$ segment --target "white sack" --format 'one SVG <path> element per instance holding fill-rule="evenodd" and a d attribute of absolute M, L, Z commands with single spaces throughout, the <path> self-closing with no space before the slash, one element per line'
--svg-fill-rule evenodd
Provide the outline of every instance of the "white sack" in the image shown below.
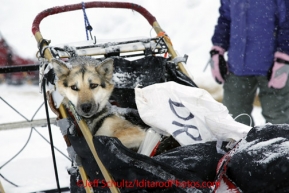
<path fill-rule="evenodd" d="M 182 145 L 186 145 L 218 140 L 227 141 L 230 139 L 237 141 L 244 137 L 252 127 L 248 126 L 237 122 L 230 116 L 226 107 L 222 104 L 214 100 L 210 94 L 205 90 L 198 88 L 181 85 L 174 82 L 167 82 L 152 85 L 144 88 L 135 88 L 135 97 L 136 103 L 140 116 L 144 122 L 154 128 L 160 129 L 169 133 Z"/>

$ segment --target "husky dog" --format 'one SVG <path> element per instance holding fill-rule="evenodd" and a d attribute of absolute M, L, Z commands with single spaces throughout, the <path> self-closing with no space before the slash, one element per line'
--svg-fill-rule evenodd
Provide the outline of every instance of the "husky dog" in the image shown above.
<path fill-rule="evenodd" d="M 62 96 L 64 96 L 64 104 L 67 105 L 69 100 L 74 105 L 76 111 L 87 123 L 92 135 L 103 135 L 113 137 L 117 137 L 125 147 L 135 149 L 139 147 L 145 136 L 145 130 L 139 126 L 131 123 L 116 113 L 112 112 L 111 107 L 109 103 L 109 99 L 112 93 L 114 86 L 112 79 L 113 75 L 113 59 L 107 59 L 101 62 L 93 58 L 80 56 L 74 56 L 66 63 L 57 59 L 52 60 L 53 67 L 57 78 L 56 85 L 57 89 Z"/>

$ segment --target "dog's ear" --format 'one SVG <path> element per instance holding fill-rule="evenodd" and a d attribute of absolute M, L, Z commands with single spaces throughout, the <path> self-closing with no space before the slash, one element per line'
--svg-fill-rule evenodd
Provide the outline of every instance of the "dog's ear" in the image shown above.
<path fill-rule="evenodd" d="M 67 75 L 68 74 L 70 70 L 67 66 L 66 63 L 61 60 L 57 59 L 52 58 L 54 59 L 51 60 L 53 67 L 54 71 L 56 75 L 58 78 L 64 75 Z"/>
<path fill-rule="evenodd" d="M 97 65 L 95 69 L 96 69 L 97 72 L 108 80 L 111 80 L 113 75 L 113 59 L 110 58 L 105 60 L 104 61 Z"/>

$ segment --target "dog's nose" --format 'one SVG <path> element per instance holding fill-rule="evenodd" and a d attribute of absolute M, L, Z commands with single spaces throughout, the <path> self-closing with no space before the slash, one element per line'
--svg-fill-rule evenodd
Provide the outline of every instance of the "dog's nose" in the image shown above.
<path fill-rule="evenodd" d="M 82 104 L 81 107 L 82 111 L 86 113 L 87 113 L 91 110 L 92 106 L 90 103 L 84 103 L 86 104 Z"/>

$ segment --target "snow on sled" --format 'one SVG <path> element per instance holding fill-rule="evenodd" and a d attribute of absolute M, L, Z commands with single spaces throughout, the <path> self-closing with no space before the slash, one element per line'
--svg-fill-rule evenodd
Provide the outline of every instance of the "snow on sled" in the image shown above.
<path fill-rule="evenodd" d="M 32 31 L 37 41 L 39 49 L 41 88 L 43 92 L 47 94 L 50 107 L 58 116 L 58 124 L 66 142 L 69 155 L 73 161 L 72 166 L 69 170 L 71 177 L 71 192 L 191 192 L 234 191 L 241 191 L 245 182 L 241 181 L 229 161 L 238 156 L 238 150 L 248 138 L 247 134 L 251 128 L 242 124 L 235 122 L 224 106 L 213 99 L 208 92 L 197 87 L 186 71 L 185 64 L 187 56 L 179 56 L 173 48 L 170 38 L 162 29 L 154 17 L 144 8 L 136 4 L 117 2 L 90 2 L 51 8 L 39 13 L 33 22 Z M 75 44 L 67 44 L 60 46 L 51 46 L 49 41 L 42 37 L 39 26 L 41 21 L 47 16 L 69 11 L 89 9 L 87 8 L 122 8 L 136 11 L 146 18 L 157 34 L 155 38 L 134 38 L 123 40 L 100 41 L 92 40 Z M 278 184 L 267 190 L 277 190 Z M 87 24 L 86 29 L 90 30 L 91 26 Z M 130 129 L 125 136 L 126 129 Z M 126 128 L 120 131 L 120 127 Z"/>

